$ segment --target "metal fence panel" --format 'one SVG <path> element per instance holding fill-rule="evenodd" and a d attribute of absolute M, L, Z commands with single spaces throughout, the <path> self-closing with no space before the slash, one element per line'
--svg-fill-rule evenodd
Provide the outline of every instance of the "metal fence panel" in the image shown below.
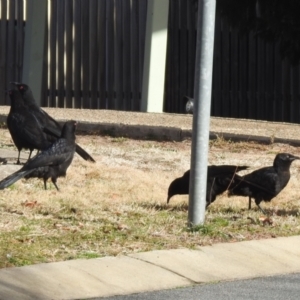
<path fill-rule="evenodd" d="M 41 102 L 43 106 L 139 111 L 140 107 L 146 23 L 147 0 L 48 0 L 49 17 L 43 79 L 43 98 Z M 260 119 L 277 121 L 298 122 L 300 105 L 300 67 L 281 58 L 279 45 L 260 38 L 252 31 L 243 34 L 236 28 L 232 28 L 217 9 L 216 15 L 212 103 L 211 114 L 215 116 Z M 184 94 L 193 98 L 195 63 L 197 8 L 197 0 L 170 0 L 168 30 L 167 57 L 165 79 L 164 112 L 185 113 L 185 106 L 183 100 Z M 0 105 L 10 104 L 4 91 L 9 89 L 9 81 L 21 81 L 23 61 L 24 31 L 26 24 L 24 18 L 24 0 L 0 0 Z"/>

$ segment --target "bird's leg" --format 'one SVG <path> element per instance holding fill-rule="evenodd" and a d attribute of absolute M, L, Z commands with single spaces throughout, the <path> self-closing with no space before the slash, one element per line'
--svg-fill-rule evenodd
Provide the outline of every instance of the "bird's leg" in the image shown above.
<path fill-rule="evenodd" d="M 59 189 L 56 183 L 56 179 L 54 178 L 51 179 L 53 183 L 57 190 L 58 192 L 59 190 Z"/>
<path fill-rule="evenodd" d="M 213 187 L 215 183 L 216 178 L 214 176 L 210 191 L 209 192 L 209 200 L 208 202 L 206 198 L 206 209 L 212 202 L 212 193 Z"/>
<path fill-rule="evenodd" d="M 259 199 L 255 199 L 255 202 L 258 207 L 263 214 L 267 215 L 266 211 L 263 209 L 262 208 L 260 205 L 260 202 L 263 201 Z"/>
<path fill-rule="evenodd" d="M 249 200 L 248 207 L 249 211 L 251 208 L 251 197 L 249 195 Z"/>
<path fill-rule="evenodd" d="M 32 155 L 33 150 L 30 150 L 29 156 L 28 159 L 28 161 L 31 157 L 31 153 Z"/>
<path fill-rule="evenodd" d="M 21 151 L 19 149 L 17 161 L 17 165 L 21 164 L 20 163 L 20 153 Z"/>
<path fill-rule="evenodd" d="M 258 203 L 257 205 L 259 209 L 260 209 L 263 214 L 268 215 L 264 209 L 262 209 L 262 208 Z"/>
<path fill-rule="evenodd" d="M 47 179 L 44 178 L 44 189 L 47 190 L 47 182 L 46 184 L 47 180 Z"/>

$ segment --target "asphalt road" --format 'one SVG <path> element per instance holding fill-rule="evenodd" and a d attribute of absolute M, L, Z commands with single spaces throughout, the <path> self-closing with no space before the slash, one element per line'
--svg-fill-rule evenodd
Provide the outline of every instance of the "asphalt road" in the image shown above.
<path fill-rule="evenodd" d="M 200 300 L 198 299 L 205 300 L 220 299 L 224 300 L 228 299 L 241 300 L 259 299 L 268 300 L 284 299 L 286 300 L 299 299 L 300 291 L 300 273 L 298 274 L 293 274 L 270 277 L 266 277 L 246 280 L 240 280 L 229 282 L 216 283 L 201 285 L 197 285 L 192 287 L 167 290 L 120 296 L 102 298 L 100 299 L 119 300 L 170 300 L 179 299 Z M 99 299 L 101 298 L 95 298 L 94 300 Z"/>

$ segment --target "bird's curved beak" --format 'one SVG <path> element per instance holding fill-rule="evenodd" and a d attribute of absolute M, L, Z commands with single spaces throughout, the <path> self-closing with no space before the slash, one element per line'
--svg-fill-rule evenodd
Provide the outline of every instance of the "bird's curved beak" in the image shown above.
<path fill-rule="evenodd" d="M 300 157 L 298 156 L 292 156 L 291 158 L 292 162 L 294 160 L 300 160 Z"/>
<path fill-rule="evenodd" d="M 167 204 L 168 204 L 172 196 L 168 196 L 167 200 Z"/>

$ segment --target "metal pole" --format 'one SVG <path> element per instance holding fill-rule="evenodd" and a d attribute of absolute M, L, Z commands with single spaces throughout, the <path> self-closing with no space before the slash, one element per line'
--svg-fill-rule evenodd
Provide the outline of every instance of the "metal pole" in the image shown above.
<path fill-rule="evenodd" d="M 207 167 L 209 140 L 209 127 L 210 119 L 211 97 L 213 57 L 214 37 L 215 14 L 216 0 L 198 0 L 198 7 L 197 42 L 195 78 L 194 98 L 193 131 L 191 155 L 191 163 L 189 197 L 189 201 L 188 220 L 189 226 L 203 224 L 205 219 L 206 192 L 207 172 Z"/>

